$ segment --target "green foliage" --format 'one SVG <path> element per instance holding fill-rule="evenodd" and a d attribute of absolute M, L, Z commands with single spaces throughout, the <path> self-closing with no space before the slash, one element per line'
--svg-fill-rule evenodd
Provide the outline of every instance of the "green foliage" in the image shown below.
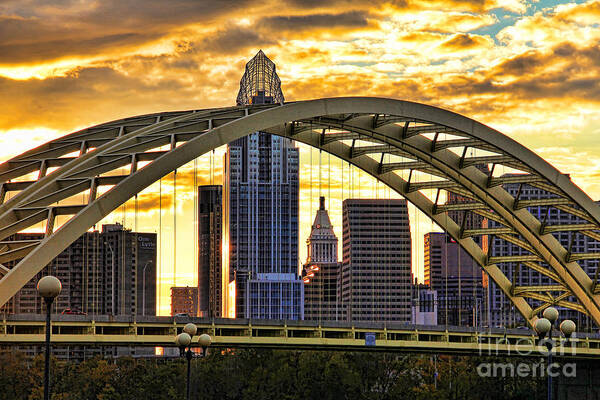
<path fill-rule="evenodd" d="M 208 357 L 192 359 L 192 399 L 242 400 L 271 399 L 283 400 L 306 399 L 331 400 L 345 399 L 369 400 L 414 399 L 418 400 L 469 399 L 509 400 L 545 398 L 545 378 L 482 377 L 477 374 L 477 366 L 484 362 L 523 362 L 534 363 L 540 360 L 478 358 L 360 352 L 356 353 L 306 351 L 241 350 L 212 349 Z M 121 358 L 115 360 L 95 358 L 80 363 L 52 361 L 52 400 L 96 399 L 101 400 L 162 400 L 185 397 L 186 360 L 182 359 L 143 359 Z M 43 356 L 28 359 L 18 352 L 0 354 L 0 398 L 7 400 L 36 400 L 43 398 Z"/>

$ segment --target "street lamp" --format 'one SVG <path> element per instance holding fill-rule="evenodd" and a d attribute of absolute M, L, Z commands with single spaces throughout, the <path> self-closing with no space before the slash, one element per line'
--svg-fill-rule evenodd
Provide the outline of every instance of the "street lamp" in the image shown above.
<path fill-rule="evenodd" d="M 49 388 L 50 366 L 49 364 L 50 358 L 51 312 L 51 307 L 54 300 L 59 294 L 62 288 L 61 282 L 55 276 L 45 276 L 38 281 L 37 289 L 40 296 L 44 298 L 46 305 L 46 322 L 45 355 L 44 386 L 44 400 L 49 400 L 50 398 Z"/>
<path fill-rule="evenodd" d="M 552 329 L 555 322 L 557 321 L 559 314 L 557 309 L 553 307 L 548 307 L 543 312 L 543 317 L 536 320 L 534 324 L 534 329 L 537 333 L 539 338 L 539 343 L 544 342 L 548 352 L 547 369 L 548 376 L 547 387 L 547 399 L 552 400 L 553 396 L 552 389 L 552 376 L 551 372 L 552 358 L 552 352 L 554 345 L 552 338 Z M 576 324 L 570 320 L 564 320 L 558 327 L 568 341 L 571 336 L 576 330 Z M 546 334 L 548 334 L 548 338 L 545 340 Z"/>
<path fill-rule="evenodd" d="M 145 301 L 146 281 L 145 277 L 146 271 L 146 267 L 153 262 L 150 260 L 146 262 L 143 268 L 143 281 L 142 300 L 142 314 L 144 317 L 145 313 L 145 307 L 146 303 Z"/>
<path fill-rule="evenodd" d="M 192 338 L 197 332 L 197 326 L 192 323 L 188 323 L 183 327 L 183 332 L 176 336 L 175 343 L 179 347 L 181 356 L 185 356 L 187 360 L 187 374 L 186 395 L 186 399 L 189 400 L 190 398 L 191 363 L 193 356 L 191 349 L 192 345 Z M 206 356 L 206 350 L 212 341 L 211 337 L 207 334 L 203 334 L 199 336 L 198 343 L 202 349 L 202 357 Z"/>
<path fill-rule="evenodd" d="M 115 290 L 115 255 L 113 249 L 111 245 L 108 241 L 103 242 L 108 248 L 111 253 L 111 271 L 112 269 L 111 276 L 111 291 L 112 309 L 112 313 L 113 315 L 117 315 L 117 313 L 115 309 L 116 305 Z"/>

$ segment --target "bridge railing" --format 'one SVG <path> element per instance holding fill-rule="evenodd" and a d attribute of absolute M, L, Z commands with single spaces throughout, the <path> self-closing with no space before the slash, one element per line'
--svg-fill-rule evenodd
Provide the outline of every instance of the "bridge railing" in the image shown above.
<path fill-rule="evenodd" d="M 174 337 L 182 331 L 184 324 L 193 322 L 199 327 L 199 334 L 206 333 L 212 336 L 214 345 L 218 347 L 256 347 L 290 349 L 316 349 L 321 350 L 419 352 L 474 355 L 523 356 L 539 356 L 543 348 L 537 345 L 537 338 L 532 331 L 517 329 L 490 329 L 478 332 L 474 328 L 373 323 L 350 323 L 332 322 L 320 324 L 309 321 L 294 321 L 184 318 L 172 317 L 143 317 L 135 319 L 124 317 L 69 315 L 59 315 L 52 318 L 52 342 L 58 345 L 84 345 L 95 346 L 116 345 L 174 347 Z M 35 315 L 11 315 L 0 321 L 0 345 L 32 345 L 44 343 L 44 317 Z M 583 334 L 556 350 L 558 356 L 581 358 L 600 358 L 600 334 Z"/>

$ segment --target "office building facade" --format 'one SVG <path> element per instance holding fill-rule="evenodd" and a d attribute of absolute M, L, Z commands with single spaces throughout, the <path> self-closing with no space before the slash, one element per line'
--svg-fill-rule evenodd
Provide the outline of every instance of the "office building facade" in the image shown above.
<path fill-rule="evenodd" d="M 341 276 L 341 297 L 346 319 L 350 321 L 393 321 L 411 323 L 411 244 L 410 225 L 406 200 L 396 199 L 348 199 L 343 201 L 343 252 Z"/>
<path fill-rule="evenodd" d="M 199 315 L 210 317 L 222 317 L 223 305 L 222 299 L 223 293 L 222 264 L 222 245 L 221 241 L 222 231 L 222 185 L 204 185 L 198 187 L 198 280 L 197 311 Z"/>
<path fill-rule="evenodd" d="M 285 319 L 303 319 L 303 287 L 299 272 L 298 245 L 299 153 L 291 140 L 261 132 L 255 132 L 228 145 L 225 161 L 223 196 L 224 200 L 223 220 L 225 257 L 222 273 L 229 278 L 228 285 L 222 287 L 227 293 L 227 316 L 241 318 Z M 246 66 L 246 70 L 240 82 L 240 89 L 237 100 L 237 105 L 283 103 L 284 99 L 274 63 L 260 51 Z"/>
<path fill-rule="evenodd" d="M 424 281 L 425 285 L 436 292 L 437 302 L 437 322 L 442 325 L 463 326 L 481 326 L 485 307 L 484 297 L 485 291 L 482 270 L 458 243 L 445 233 L 431 232 L 424 235 Z"/>

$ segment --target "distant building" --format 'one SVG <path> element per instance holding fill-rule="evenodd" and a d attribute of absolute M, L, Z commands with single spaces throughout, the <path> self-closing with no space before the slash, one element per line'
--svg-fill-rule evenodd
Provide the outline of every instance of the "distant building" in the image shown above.
<path fill-rule="evenodd" d="M 411 306 L 412 316 L 411 323 L 421 325 L 438 325 L 438 321 L 437 317 L 438 313 L 437 292 L 424 285 L 415 283 L 413 287 L 412 302 L 412 308 Z"/>
<path fill-rule="evenodd" d="M 341 278 L 341 296 L 347 319 L 354 321 L 394 321 L 410 323 L 411 319 L 411 245 L 410 226 L 406 201 L 399 199 L 348 199 L 343 202 L 343 254 Z"/>
<path fill-rule="evenodd" d="M 320 197 L 320 203 L 312 226 L 310 235 L 307 240 L 308 256 L 307 260 L 303 267 L 304 297 L 304 319 L 319 321 L 338 320 L 342 315 L 341 303 L 339 299 L 341 265 L 338 261 L 338 239 L 334 233 L 332 224 L 325 206 L 325 197 Z"/>
<path fill-rule="evenodd" d="M 437 320 L 440 325 L 467 326 L 480 326 L 483 314 L 484 291 L 481 267 L 475 263 L 465 250 L 446 233 L 432 232 L 425 234 L 424 247 L 424 284 L 437 292 L 437 309 L 438 313 Z"/>
<path fill-rule="evenodd" d="M 241 318 L 282 319 L 303 319 L 303 285 L 299 274 L 298 241 L 299 156 L 298 149 L 291 140 L 262 132 L 256 132 L 228 144 L 225 163 L 223 194 L 224 200 L 224 248 L 227 252 L 224 262 L 223 270 L 228 279 L 227 292 L 227 316 Z M 245 72 L 241 80 L 237 101 L 237 105 L 283 103 L 284 99 L 275 64 L 260 50 L 247 64 Z"/>
<path fill-rule="evenodd" d="M 37 281 L 44 275 L 51 274 L 58 277 L 62 284 L 62 291 L 52 304 L 56 313 L 68 312 L 85 313 L 89 315 L 156 315 L 156 233 L 131 232 L 119 224 L 102 225 L 102 231 L 87 232 L 71 244 L 16 294 L 4 307 L 5 312 L 12 313 L 42 314 L 44 307 L 36 289 Z M 14 240 L 39 240 L 45 236 L 40 233 L 19 233 L 14 236 Z"/>
<path fill-rule="evenodd" d="M 156 233 L 132 232 L 119 224 L 102 225 L 102 231 L 87 232 L 76 240 L 21 289 L 0 309 L 3 313 L 26 314 L 45 314 L 45 306 L 36 289 L 37 283 L 41 277 L 51 274 L 59 278 L 62 285 L 62 291 L 53 303 L 53 312 L 59 314 L 86 314 L 91 316 L 102 315 L 156 316 Z M 58 358 L 80 360 L 95 355 L 101 354 L 107 356 L 148 354 L 148 348 L 120 347 L 56 346 L 55 354 Z M 19 233 L 13 236 L 13 240 L 41 240 L 45 235 L 41 233 Z M 41 349 L 28 347 L 26 351 L 36 353 Z"/>
<path fill-rule="evenodd" d="M 222 185 L 205 185 L 198 187 L 198 252 L 198 303 L 197 308 L 200 314 L 210 317 L 222 317 L 222 296 L 224 292 L 222 274 L 222 247 L 221 243 L 222 229 Z"/>
<path fill-rule="evenodd" d="M 492 326 L 515 326 L 524 325 L 525 321 L 499 287 L 492 281 L 490 285 L 490 321 Z M 556 282 L 547 276 L 517 262 L 505 262 L 496 264 L 511 282 L 518 287 L 556 285 Z M 548 225 L 574 225 L 588 223 L 585 220 L 559 207 L 541 206 L 526 207 L 530 213 L 540 221 L 544 221 Z M 553 232 L 552 234 L 564 248 L 574 253 L 600 253 L 600 242 L 579 232 Z M 534 200 L 552 198 L 557 196 L 534 186 L 511 183 L 502 186 L 509 194 L 522 200 Z M 491 248 L 489 252 L 492 257 L 526 255 L 531 254 L 527 250 L 494 236 L 490 244 Z M 586 315 L 568 308 L 557 306 L 561 319 L 572 319 L 577 325 L 578 329 L 586 330 L 593 326 L 591 319 Z M 576 261 L 588 276 L 593 277 L 597 275 L 598 261 L 593 259 L 588 260 L 584 259 Z M 541 305 L 541 300 L 527 300 L 535 308 Z M 491 221 L 489 226 L 496 227 L 501 226 L 495 222 Z M 566 297 L 566 301 L 576 301 L 571 297 Z M 547 265 L 542 264 L 543 268 L 547 268 Z M 511 176 L 507 174 L 503 176 Z"/>
<path fill-rule="evenodd" d="M 187 287 L 171 287 L 171 315 L 174 316 L 178 314 L 186 314 L 193 317 L 198 316 L 198 288 L 186 286 Z"/>

